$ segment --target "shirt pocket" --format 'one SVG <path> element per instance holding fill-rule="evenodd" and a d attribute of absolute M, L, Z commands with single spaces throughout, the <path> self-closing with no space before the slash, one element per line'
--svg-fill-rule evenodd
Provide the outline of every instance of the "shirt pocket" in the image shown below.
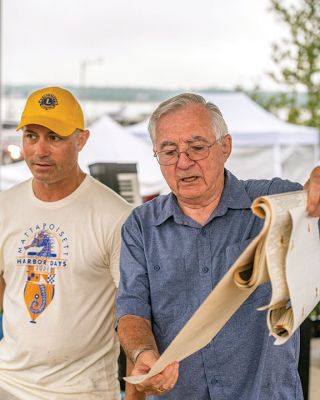
<path fill-rule="evenodd" d="M 185 264 L 184 259 L 176 259 L 170 260 L 168 259 L 163 262 L 152 264 L 149 268 L 150 290 L 150 297 L 152 312 L 152 316 L 153 320 L 163 333 L 167 330 L 168 326 L 175 323 L 175 321 L 181 320 L 181 317 L 186 313 L 187 305 L 187 280 Z"/>
<path fill-rule="evenodd" d="M 251 242 L 255 238 L 251 238 L 232 244 L 226 248 L 226 260 L 227 270 L 229 270 L 240 255 Z M 271 286 L 269 282 L 268 283 L 264 283 L 258 286 L 257 288 L 250 296 L 246 301 L 247 305 L 249 303 L 255 302 L 257 303 L 256 307 L 260 307 L 267 304 L 267 298 L 270 298 L 271 292 Z"/>

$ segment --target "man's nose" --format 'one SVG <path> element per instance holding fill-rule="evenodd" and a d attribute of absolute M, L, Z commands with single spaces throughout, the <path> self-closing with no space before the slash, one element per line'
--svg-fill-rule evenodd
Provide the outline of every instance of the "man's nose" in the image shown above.
<path fill-rule="evenodd" d="M 50 152 L 50 147 L 48 141 L 44 138 L 39 138 L 39 139 L 36 144 L 36 151 L 38 155 L 45 156 L 49 154 Z"/>
<path fill-rule="evenodd" d="M 195 163 L 195 161 L 191 160 L 188 156 L 186 151 L 182 151 L 184 152 L 179 152 L 178 156 L 177 167 L 181 169 L 187 169 Z"/>

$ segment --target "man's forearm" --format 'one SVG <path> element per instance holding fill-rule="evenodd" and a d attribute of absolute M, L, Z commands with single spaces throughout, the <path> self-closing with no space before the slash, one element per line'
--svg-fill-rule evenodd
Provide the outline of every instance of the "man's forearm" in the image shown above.
<path fill-rule="evenodd" d="M 150 350 L 154 352 L 158 355 L 158 351 L 154 336 L 153 335 L 150 321 L 138 316 L 131 315 L 127 315 L 119 319 L 118 325 L 118 333 L 120 340 L 122 346 L 127 356 L 131 361 L 134 364 L 141 353 L 144 351 Z"/>

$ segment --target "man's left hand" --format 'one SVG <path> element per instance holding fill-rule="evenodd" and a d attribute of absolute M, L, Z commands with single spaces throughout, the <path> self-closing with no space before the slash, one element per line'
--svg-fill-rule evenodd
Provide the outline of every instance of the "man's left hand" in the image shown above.
<path fill-rule="evenodd" d="M 146 380 L 141 383 L 136 385 L 137 391 L 145 393 L 147 396 L 152 395 L 162 396 L 166 394 L 173 389 L 178 379 L 179 373 L 179 362 L 174 362 L 166 367 L 163 371 L 156 375 Z M 156 356 L 154 351 L 144 351 L 138 358 L 136 363 L 132 371 L 132 375 L 139 375 L 148 373 L 151 368 L 155 363 L 159 356 Z"/>

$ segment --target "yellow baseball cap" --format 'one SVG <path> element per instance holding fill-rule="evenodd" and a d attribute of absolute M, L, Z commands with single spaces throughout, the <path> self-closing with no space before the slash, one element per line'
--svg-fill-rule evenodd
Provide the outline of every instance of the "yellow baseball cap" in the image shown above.
<path fill-rule="evenodd" d="M 84 118 L 82 110 L 78 102 L 72 93 L 65 89 L 58 87 L 47 87 L 33 92 L 28 98 L 19 123 L 17 130 L 19 130 L 24 126 L 32 124 L 35 124 L 44 126 L 61 136 L 69 136 L 77 129 L 84 130 Z"/>

